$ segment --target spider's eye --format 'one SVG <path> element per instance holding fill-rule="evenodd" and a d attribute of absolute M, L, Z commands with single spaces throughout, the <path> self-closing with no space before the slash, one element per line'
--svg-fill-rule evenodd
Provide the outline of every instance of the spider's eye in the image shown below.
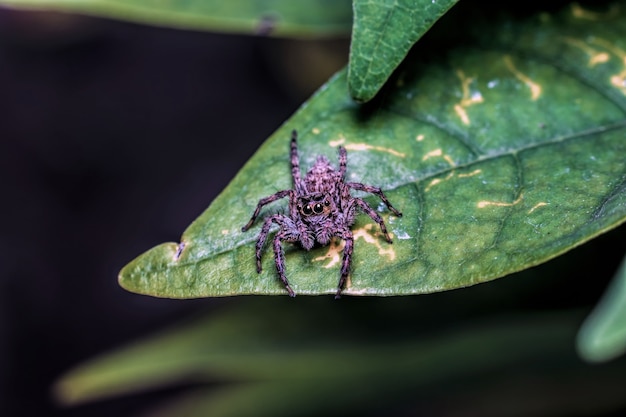
<path fill-rule="evenodd" d="M 329 200 L 325 200 L 324 203 L 324 205 L 328 207 L 329 205 L 330 207 L 330 202 Z"/>
<path fill-rule="evenodd" d="M 306 215 L 309 215 L 313 213 L 313 211 L 310 205 L 305 205 L 302 209 L 302 213 Z"/>
<path fill-rule="evenodd" d="M 316 203 L 313 208 L 313 211 L 317 214 L 319 214 L 323 212 L 323 208 L 322 204 L 318 203 Z"/>

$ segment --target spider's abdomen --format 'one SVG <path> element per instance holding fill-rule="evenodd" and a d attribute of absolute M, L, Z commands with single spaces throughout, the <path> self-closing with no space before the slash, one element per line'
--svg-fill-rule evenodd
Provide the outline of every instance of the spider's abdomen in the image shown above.
<path fill-rule="evenodd" d="M 331 193 L 335 190 L 337 182 L 341 182 L 341 174 L 333 168 L 324 156 L 319 156 L 313 166 L 307 173 L 304 179 L 305 186 L 308 193 Z"/>

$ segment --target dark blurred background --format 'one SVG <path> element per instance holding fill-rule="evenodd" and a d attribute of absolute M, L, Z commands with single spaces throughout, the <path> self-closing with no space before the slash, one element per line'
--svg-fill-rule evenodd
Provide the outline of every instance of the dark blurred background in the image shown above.
<path fill-rule="evenodd" d="M 194 311 L 221 302 L 208 300 L 176 301 L 139 296 L 125 292 L 117 285 L 118 270 L 138 254 L 163 241 L 177 241 L 187 225 L 201 213 L 258 147 L 332 71 L 342 64 L 338 62 L 307 69 L 317 71 L 319 79 L 291 83 L 278 58 L 283 57 L 292 62 L 287 41 L 265 38 L 179 31 L 63 14 L 19 12 L 0 8 L 0 175 L 2 187 L 2 229 L 0 233 L 0 416 L 110 415 L 112 410 L 102 405 L 77 411 L 57 409 L 50 400 L 50 383 L 71 366 Z"/>

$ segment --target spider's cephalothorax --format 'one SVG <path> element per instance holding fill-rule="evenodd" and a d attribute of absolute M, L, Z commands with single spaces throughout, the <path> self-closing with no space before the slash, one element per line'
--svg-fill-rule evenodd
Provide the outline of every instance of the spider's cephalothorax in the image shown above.
<path fill-rule="evenodd" d="M 335 170 L 324 156 L 319 156 L 313 166 L 302 179 L 297 148 L 297 132 L 293 130 L 291 142 L 291 158 L 293 189 L 280 191 L 259 201 L 250 221 L 241 229 L 245 232 L 250 228 L 260 213 L 263 206 L 285 197 L 289 198 L 288 213 L 271 215 L 265 219 L 256 244 L 256 263 L 258 272 L 262 271 L 261 260 L 262 251 L 272 224 L 275 223 L 280 227 L 273 239 L 273 247 L 277 271 L 290 296 L 296 296 L 286 277 L 282 242 L 300 243 L 303 248 L 309 250 L 316 244 L 327 245 L 334 236 L 345 241 L 340 278 L 335 298 L 339 298 L 350 271 L 351 260 L 353 249 L 353 235 L 350 227 L 354 224 L 357 211 L 362 210 L 379 225 L 387 241 L 392 242 L 383 220 L 379 214 L 361 198 L 353 197 L 350 193 L 351 189 L 376 194 L 397 217 L 403 215 L 392 206 L 380 188 L 355 182 L 345 182 L 345 177 L 347 162 L 347 153 L 344 147 L 339 146 L 339 170 Z"/>

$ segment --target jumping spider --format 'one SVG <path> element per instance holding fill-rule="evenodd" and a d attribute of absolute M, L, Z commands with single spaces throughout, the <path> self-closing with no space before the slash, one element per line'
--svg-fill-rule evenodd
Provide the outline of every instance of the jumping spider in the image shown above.
<path fill-rule="evenodd" d="M 376 194 L 397 217 L 403 215 L 392 206 L 380 188 L 355 182 L 345 182 L 347 155 L 345 147 L 339 146 L 339 170 L 335 170 L 324 156 L 319 156 L 313 166 L 302 180 L 297 147 L 297 133 L 294 129 L 291 140 L 291 164 L 294 189 L 280 191 L 260 200 L 249 222 L 241 230 L 246 232 L 252 225 L 265 205 L 285 197 L 289 198 L 288 214 L 274 214 L 265 219 L 256 243 L 256 257 L 257 273 L 262 271 L 261 260 L 262 251 L 272 224 L 276 223 L 280 228 L 272 240 L 276 266 L 280 279 L 291 297 L 296 295 L 290 286 L 285 273 L 285 260 L 281 242 L 299 243 L 304 249 L 309 250 L 317 243 L 323 246 L 328 245 L 333 237 L 339 237 L 345 241 L 341 270 L 341 274 L 335 298 L 340 298 L 344 285 L 349 274 L 353 249 L 353 235 L 350 228 L 354 223 L 358 208 L 362 210 L 379 225 L 387 241 L 393 243 L 382 218 L 370 205 L 360 198 L 351 196 L 350 189 Z"/>

